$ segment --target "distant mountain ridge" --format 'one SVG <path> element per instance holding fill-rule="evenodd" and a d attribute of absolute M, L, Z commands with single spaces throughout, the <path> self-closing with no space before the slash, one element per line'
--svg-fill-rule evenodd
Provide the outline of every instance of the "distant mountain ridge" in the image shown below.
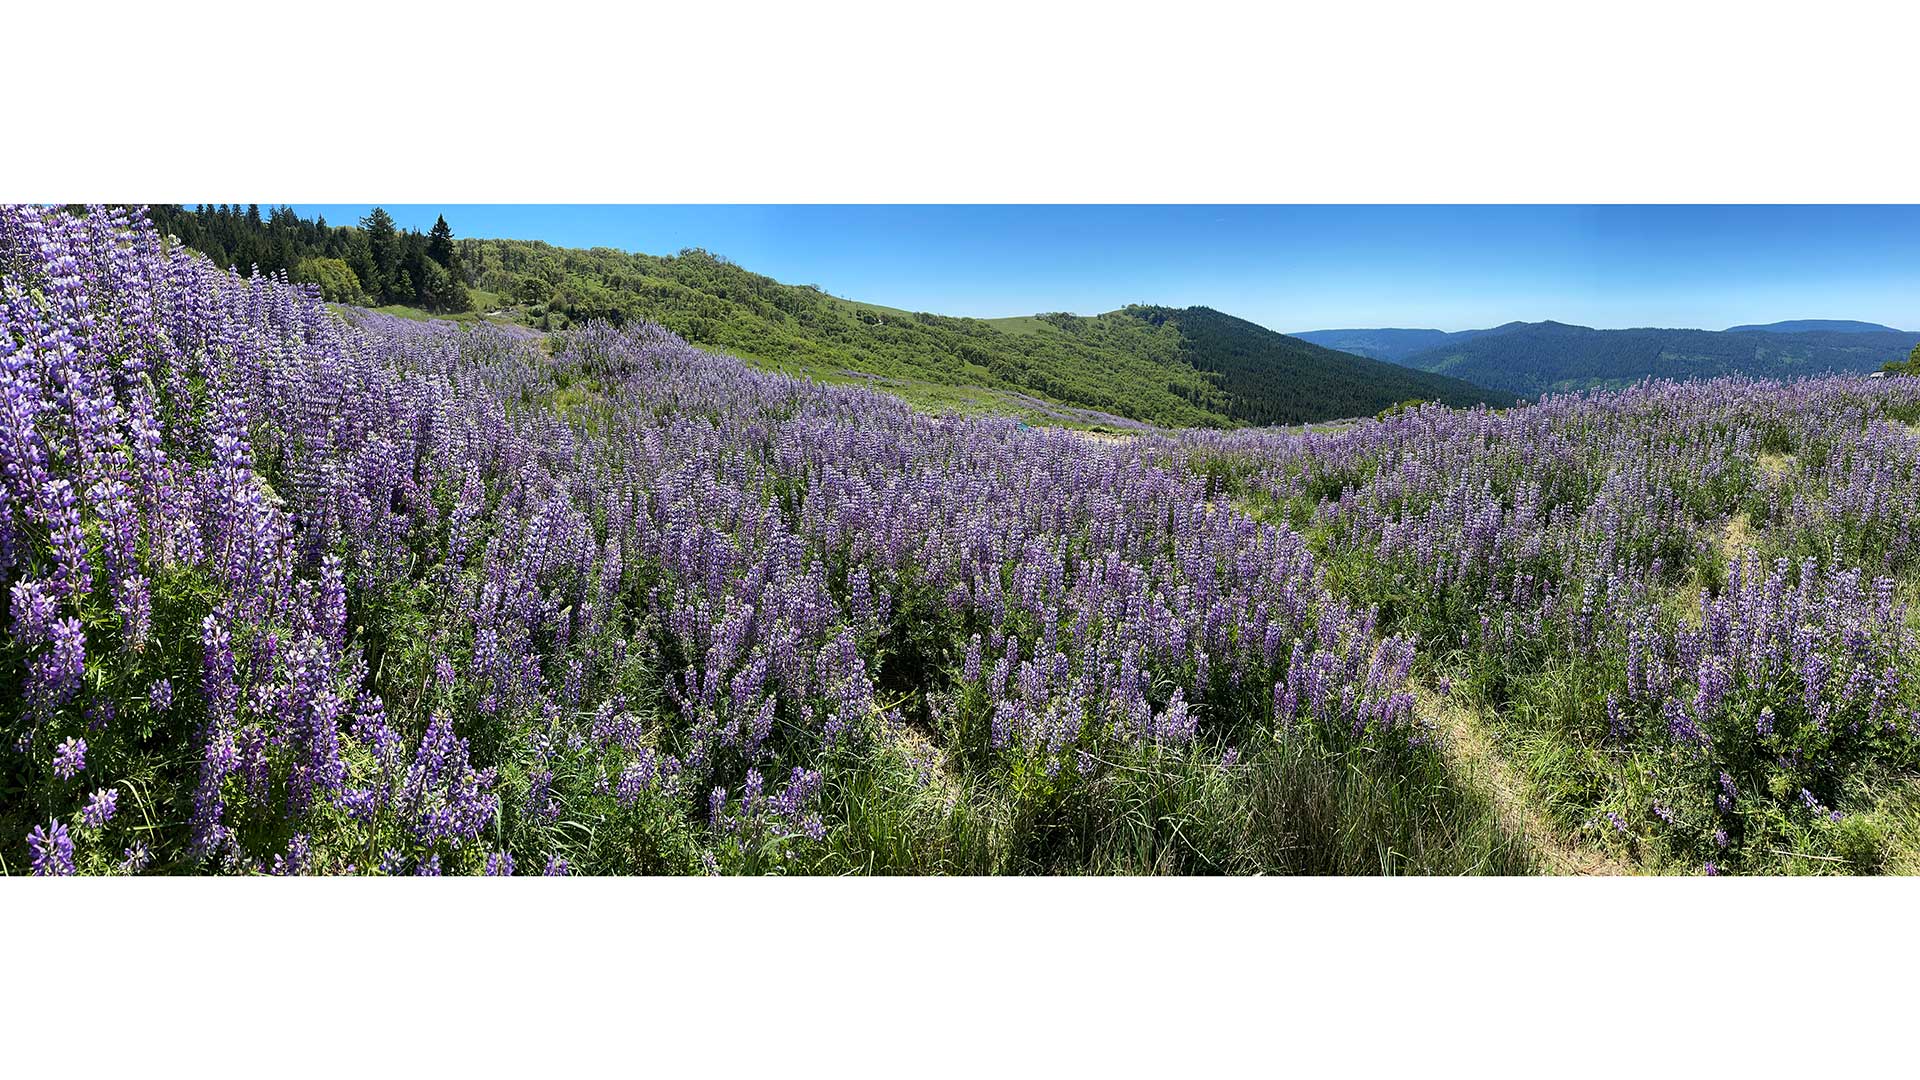
<path fill-rule="evenodd" d="M 1784 321 L 1766 324 L 1750 324 L 1732 327 L 1723 332 L 1729 333 L 1744 332 L 1797 333 L 1810 332 L 1863 333 L 1906 333 L 1895 328 L 1881 324 L 1850 320 L 1803 319 Z"/>
<path fill-rule="evenodd" d="M 1530 397 L 1553 392 L 1626 386 L 1648 377 L 1684 379 L 1733 374 L 1786 378 L 1834 372 L 1871 372 L 1890 360 L 1904 359 L 1920 340 L 1920 333 L 1884 330 L 1816 331 L 1741 330 L 1726 331 L 1656 328 L 1605 330 L 1554 322 L 1505 326 L 1402 357 L 1406 365 L 1463 379 L 1480 386 Z"/>
<path fill-rule="evenodd" d="M 1450 332 L 1433 329 L 1411 329 L 1395 328 L 1316 330 L 1291 335 L 1298 339 L 1352 354 L 1397 364 L 1408 357 L 1449 343 L 1462 341 L 1524 324 L 1510 323 L 1504 327 Z"/>

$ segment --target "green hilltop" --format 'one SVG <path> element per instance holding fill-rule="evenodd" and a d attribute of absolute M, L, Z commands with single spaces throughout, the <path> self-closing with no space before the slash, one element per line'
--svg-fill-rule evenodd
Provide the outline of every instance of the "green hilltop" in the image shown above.
<path fill-rule="evenodd" d="M 1124 420 L 1169 427 L 1299 423 L 1373 413 L 1408 398 L 1466 405 L 1488 400 L 1488 393 L 1461 380 L 1344 354 L 1203 307 L 1177 309 L 1139 305 L 1092 317 L 1056 313 L 998 319 L 958 318 L 845 300 L 811 286 L 783 284 L 699 249 L 658 257 L 606 249 L 563 249 L 531 241 L 465 240 L 458 243 L 462 263 L 473 287 L 507 299 L 500 313 L 553 329 L 592 319 L 655 321 L 699 345 L 724 350 L 766 366 L 836 381 L 863 378 L 920 401 L 934 388 L 986 391 L 973 399 L 980 408 L 1028 412 L 1035 398 Z M 1055 410 L 1054 418 L 1097 423 L 1100 418 Z"/>

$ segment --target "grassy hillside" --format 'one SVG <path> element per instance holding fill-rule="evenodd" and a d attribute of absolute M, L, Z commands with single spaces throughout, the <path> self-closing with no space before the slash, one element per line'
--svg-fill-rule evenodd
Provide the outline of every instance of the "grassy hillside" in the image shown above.
<path fill-rule="evenodd" d="M 559 328 L 594 319 L 658 322 L 698 345 L 722 349 L 768 367 L 835 381 L 877 382 L 911 400 L 948 409 L 1036 413 L 1080 423 L 1141 422 L 1164 426 L 1224 426 L 1302 422 L 1371 413 L 1409 397 L 1468 405 L 1488 395 L 1464 383 L 1335 352 L 1205 309 L 1134 308 L 1092 317 L 1051 314 L 992 320 L 954 318 L 844 300 L 807 285 L 786 285 L 698 249 L 667 258 L 605 249 L 577 250 L 528 241 L 460 240 L 459 260 L 470 286 L 500 296 L 504 313 L 540 327 Z"/>
<path fill-rule="evenodd" d="M 1601 330 L 1545 321 L 1503 329 L 1407 357 L 1407 365 L 1461 378 L 1484 387 L 1530 396 L 1549 392 L 1627 386 L 1648 377 L 1680 379 L 1703 378 L 1736 373 L 1775 378 L 1788 378 L 1830 372 L 1867 372 L 1905 356 L 1920 340 L 1920 334 L 1857 332 L 1720 332 L 1686 329 Z"/>

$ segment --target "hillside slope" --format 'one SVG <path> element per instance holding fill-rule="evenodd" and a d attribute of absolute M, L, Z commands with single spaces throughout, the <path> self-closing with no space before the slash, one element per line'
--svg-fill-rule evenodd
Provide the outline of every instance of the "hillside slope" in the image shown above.
<path fill-rule="evenodd" d="M 1784 379 L 1829 372 L 1867 372 L 1906 355 L 1920 340 L 1920 334 L 1891 332 L 1721 332 L 1687 329 L 1652 329 L 1601 330 L 1545 321 L 1506 329 L 1408 356 L 1407 365 L 1464 379 L 1481 386 L 1527 396 L 1559 391 L 1621 387 L 1649 377 L 1687 379 L 1738 373 Z"/>
<path fill-rule="evenodd" d="M 1194 367 L 1215 376 L 1219 387 L 1229 395 L 1228 413 L 1256 423 L 1290 423 L 1325 415 L 1326 402 L 1337 401 L 1358 405 L 1332 414 L 1344 416 L 1375 412 L 1395 402 L 1417 399 L 1464 407 L 1488 401 L 1510 403 L 1463 380 L 1424 373 L 1402 366 L 1341 352 L 1266 329 L 1250 322 L 1202 306 L 1179 310 L 1162 307 L 1130 306 L 1118 314 L 1159 327 L 1171 326 L 1181 335 L 1183 359 Z"/>
<path fill-rule="evenodd" d="M 460 240 L 459 262 L 471 285 L 507 299 L 509 315 L 551 329 L 593 319 L 656 322 L 699 345 L 722 349 L 763 365 L 835 381 L 874 381 L 923 403 L 956 405 L 953 388 L 987 388 L 987 399 L 958 394 L 961 405 L 1061 414 L 1031 397 L 1166 427 L 1295 423 L 1373 413 L 1409 397 L 1469 405 L 1489 398 L 1487 392 L 1466 383 L 1322 348 L 1207 309 L 1133 308 L 1097 316 L 1050 314 L 999 320 L 967 319 L 904 311 L 832 297 L 813 286 L 784 284 L 694 248 L 668 258 L 603 249 L 561 249 L 537 241 Z"/>

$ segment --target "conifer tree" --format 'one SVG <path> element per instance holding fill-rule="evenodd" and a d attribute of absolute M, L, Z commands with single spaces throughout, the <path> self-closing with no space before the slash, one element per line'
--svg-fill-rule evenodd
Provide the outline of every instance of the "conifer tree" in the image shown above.
<path fill-rule="evenodd" d="M 453 234 L 443 215 L 439 215 L 430 233 L 426 255 L 451 272 L 454 268 L 454 257 Z"/>
<path fill-rule="evenodd" d="M 376 295 L 391 297 L 396 293 L 404 291 L 410 295 L 410 284 L 403 290 L 395 279 L 402 274 L 400 264 L 401 254 L 399 238 L 393 219 L 383 208 L 376 206 L 360 223 L 367 239 L 373 277 L 371 281 L 363 280 L 363 285 Z"/>

